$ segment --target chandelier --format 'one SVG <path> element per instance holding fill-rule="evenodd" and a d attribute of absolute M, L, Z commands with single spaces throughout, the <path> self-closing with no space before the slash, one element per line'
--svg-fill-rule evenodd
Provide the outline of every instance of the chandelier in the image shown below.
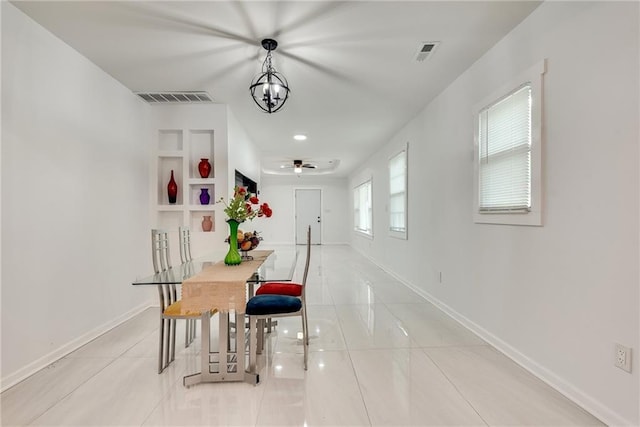
<path fill-rule="evenodd" d="M 287 81 L 284 76 L 276 71 L 272 64 L 272 52 L 277 48 L 277 42 L 272 39 L 264 39 L 261 43 L 263 47 L 267 50 L 267 55 L 262 66 L 262 72 L 254 78 L 250 86 L 250 92 L 255 103 L 264 111 L 268 113 L 274 113 L 281 109 L 288 98 L 290 90 Z"/>

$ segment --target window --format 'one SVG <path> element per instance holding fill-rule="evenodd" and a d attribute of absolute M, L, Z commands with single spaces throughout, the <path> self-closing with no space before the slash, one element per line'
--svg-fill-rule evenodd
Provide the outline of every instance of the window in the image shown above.
<path fill-rule="evenodd" d="M 372 227 L 372 184 L 370 179 L 354 189 L 353 199 L 354 201 L 354 230 L 373 236 Z"/>
<path fill-rule="evenodd" d="M 392 236 L 398 237 L 406 239 L 407 207 L 407 150 L 406 148 L 390 159 L 389 164 L 389 229 Z"/>
<path fill-rule="evenodd" d="M 474 222 L 524 225 L 541 225 L 541 193 L 540 189 L 541 159 L 541 76 L 544 71 L 544 61 L 493 95 L 477 109 L 475 136 L 476 145 L 475 154 L 476 163 L 475 184 L 475 207 Z"/>
<path fill-rule="evenodd" d="M 479 128 L 479 181 L 480 191 L 479 208 L 480 212 L 503 211 L 529 211 L 531 207 L 531 85 L 527 83 L 496 103 L 480 111 Z"/>

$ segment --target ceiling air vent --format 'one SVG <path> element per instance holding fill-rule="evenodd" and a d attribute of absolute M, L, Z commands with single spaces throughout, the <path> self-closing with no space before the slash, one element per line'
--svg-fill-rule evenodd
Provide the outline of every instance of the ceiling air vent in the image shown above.
<path fill-rule="evenodd" d="M 149 103 L 153 104 L 176 103 L 211 103 L 214 101 L 207 92 L 201 91 L 194 91 L 190 92 L 135 92 L 138 96 Z"/>
<path fill-rule="evenodd" d="M 414 59 L 418 62 L 422 62 L 428 58 L 432 55 L 439 44 L 439 42 L 422 42 L 419 46 L 417 52 Z"/>

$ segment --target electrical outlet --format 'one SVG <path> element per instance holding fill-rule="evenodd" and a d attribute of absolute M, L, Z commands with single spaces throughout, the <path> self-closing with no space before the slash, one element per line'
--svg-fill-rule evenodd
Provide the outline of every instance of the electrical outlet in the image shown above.
<path fill-rule="evenodd" d="M 626 347 L 616 343 L 615 346 L 615 366 L 627 372 L 631 373 L 631 348 Z"/>

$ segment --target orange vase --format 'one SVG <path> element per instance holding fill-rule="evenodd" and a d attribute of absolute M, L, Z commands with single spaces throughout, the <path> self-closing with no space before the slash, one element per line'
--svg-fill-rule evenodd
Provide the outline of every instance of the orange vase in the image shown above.
<path fill-rule="evenodd" d="M 211 216 L 203 216 L 202 225 L 202 229 L 204 232 L 208 232 L 212 230 L 213 224 L 212 219 L 211 221 Z"/>

